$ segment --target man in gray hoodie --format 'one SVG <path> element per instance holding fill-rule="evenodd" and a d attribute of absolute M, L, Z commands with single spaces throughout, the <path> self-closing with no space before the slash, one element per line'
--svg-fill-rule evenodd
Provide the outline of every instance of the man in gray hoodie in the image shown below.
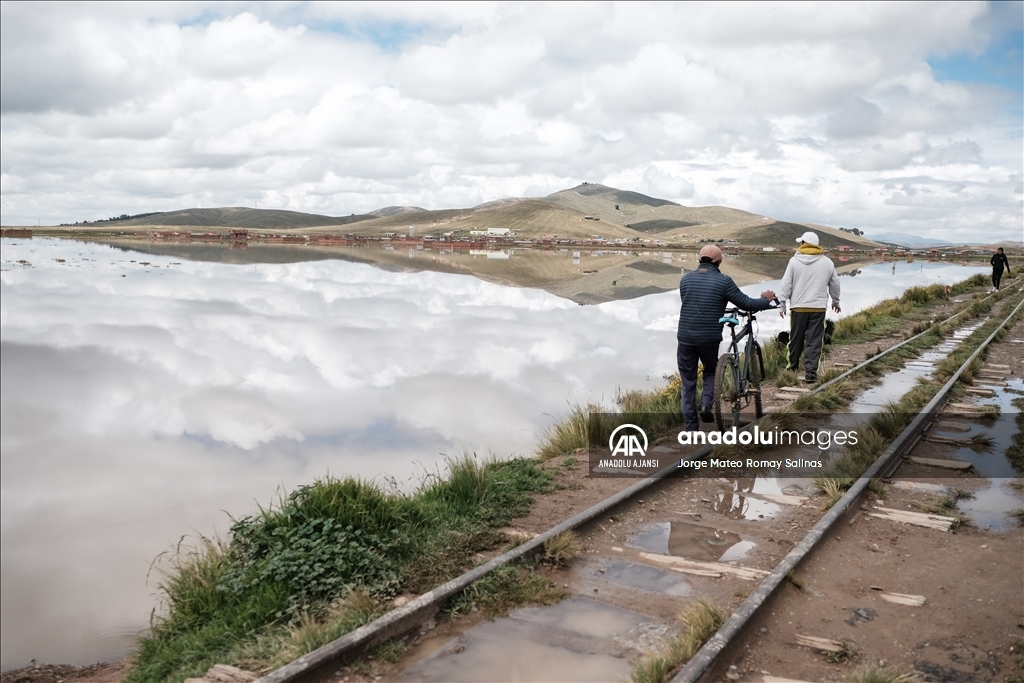
<path fill-rule="evenodd" d="M 789 369 L 798 372 L 801 353 L 804 357 L 805 382 L 816 383 L 821 359 L 826 320 L 826 312 L 829 296 L 832 300 L 832 309 L 839 314 L 840 284 L 833 262 L 825 256 L 816 233 L 808 231 L 796 240 L 800 245 L 795 256 L 789 262 L 778 292 L 778 297 L 783 307 L 780 315 L 785 316 L 787 306 L 791 314 L 791 323 L 789 347 Z"/>

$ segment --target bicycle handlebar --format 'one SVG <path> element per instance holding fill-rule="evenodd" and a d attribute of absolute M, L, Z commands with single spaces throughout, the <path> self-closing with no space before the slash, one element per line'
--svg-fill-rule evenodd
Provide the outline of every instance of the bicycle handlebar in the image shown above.
<path fill-rule="evenodd" d="M 737 307 L 730 308 L 727 308 L 724 312 L 725 316 L 737 315 L 742 316 L 749 316 L 754 315 L 757 311 L 748 311 L 742 310 Z M 781 303 L 777 298 L 772 300 L 769 306 L 769 309 L 775 309 L 781 307 Z"/>

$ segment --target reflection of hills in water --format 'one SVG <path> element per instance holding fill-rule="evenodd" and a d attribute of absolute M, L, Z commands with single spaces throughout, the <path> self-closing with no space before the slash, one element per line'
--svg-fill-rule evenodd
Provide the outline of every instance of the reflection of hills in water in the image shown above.
<path fill-rule="evenodd" d="M 241 264 L 266 263 L 289 263 L 335 259 L 373 265 L 385 270 L 408 272 L 429 271 L 471 275 L 497 284 L 541 289 L 582 304 L 594 304 L 614 300 L 626 300 L 677 289 L 682 272 L 698 266 L 697 252 L 608 250 L 604 251 L 516 249 L 453 253 L 430 248 L 400 247 L 391 249 L 374 244 L 367 246 L 334 246 L 250 245 L 242 249 L 225 244 L 149 242 L 138 240 L 97 240 L 116 248 L 189 260 Z M 788 261 L 788 254 L 729 256 L 722 269 L 741 286 L 781 278 Z M 842 265 L 841 270 L 856 267 L 851 263 Z"/>
<path fill-rule="evenodd" d="M 687 522 L 673 521 L 657 523 L 642 529 L 630 537 L 628 541 L 629 545 L 651 552 L 670 555 L 698 561 L 731 561 L 740 559 L 755 546 L 754 542 L 742 540 L 741 536 L 735 532 Z"/>

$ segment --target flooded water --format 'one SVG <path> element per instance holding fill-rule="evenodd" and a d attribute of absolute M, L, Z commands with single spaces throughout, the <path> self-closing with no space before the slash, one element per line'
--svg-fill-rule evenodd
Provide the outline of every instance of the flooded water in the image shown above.
<path fill-rule="evenodd" d="M 991 444 L 984 448 L 959 448 L 954 457 L 971 463 L 981 476 L 989 478 L 987 487 L 974 492 L 972 497 L 958 501 L 957 505 L 961 513 L 967 516 L 980 528 L 1000 531 L 1015 527 L 1020 522 L 1009 513 L 1024 509 L 1024 499 L 1009 485 L 1014 481 L 1020 481 L 1021 475 L 1014 469 L 1005 455 L 1017 430 L 1015 419 L 1020 410 L 1012 403 L 1014 399 L 1024 396 L 1024 381 L 1019 378 L 1007 378 L 1006 387 L 987 385 L 995 392 L 994 396 L 977 400 L 978 404 L 1000 406 L 1000 416 L 994 420 L 985 420 L 980 424 L 973 424 L 971 432 L 957 434 L 962 439 L 975 433 L 990 437 Z M 974 386 L 987 387 L 986 380 L 975 380 Z"/>
<path fill-rule="evenodd" d="M 2 668 L 38 661 L 84 663 L 123 656 L 157 604 L 158 556 L 185 539 L 225 533 L 234 519 L 271 503 L 277 494 L 326 474 L 362 476 L 407 490 L 460 452 L 497 456 L 531 455 L 539 435 L 575 401 L 613 405 L 617 390 L 660 387 L 663 375 L 674 372 L 678 295 L 670 292 L 585 307 L 546 291 L 502 286 L 463 273 L 409 272 L 336 258 L 229 263 L 55 239 L 2 240 L 0 287 L 2 518 Z M 917 284 L 957 281 L 985 269 L 942 264 L 901 264 L 894 276 L 889 263 L 865 267 L 853 278 L 843 278 L 845 314 Z M 786 324 L 776 316 L 763 316 L 762 335 Z M 752 510 L 735 495 L 729 510 Z M 771 284 L 745 286 L 749 294 Z"/>
<path fill-rule="evenodd" d="M 538 682 L 560 681 L 599 682 L 629 679 L 630 659 L 642 653 L 657 651 L 666 641 L 668 628 L 645 616 L 594 600 L 575 597 L 549 607 L 513 610 L 508 617 L 477 626 L 403 672 L 399 681 L 475 682 L 479 681 Z"/>

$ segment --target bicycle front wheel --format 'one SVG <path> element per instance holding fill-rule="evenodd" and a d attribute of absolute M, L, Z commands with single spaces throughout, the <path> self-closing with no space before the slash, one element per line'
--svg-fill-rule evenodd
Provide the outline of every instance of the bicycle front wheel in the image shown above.
<path fill-rule="evenodd" d="M 718 361 L 715 377 L 713 410 L 718 429 L 722 431 L 733 426 L 739 426 L 740 405 L 737 394 L 737 389 L 739 385 L 739 368 L 736 357 L 731 354 L 723 354 Z"/>
<path fill-rule="evenodd" d="M 757 419 L 763 417 L 763 411 L 761 391 L 762 370 L 764 365 L 761 346 L 755 341 L 753 345 L 754 356 L 751 360 L 750 365 L 748 393 L 753 394 L 753 398 L 755 410 L 755 415 Z"/>

